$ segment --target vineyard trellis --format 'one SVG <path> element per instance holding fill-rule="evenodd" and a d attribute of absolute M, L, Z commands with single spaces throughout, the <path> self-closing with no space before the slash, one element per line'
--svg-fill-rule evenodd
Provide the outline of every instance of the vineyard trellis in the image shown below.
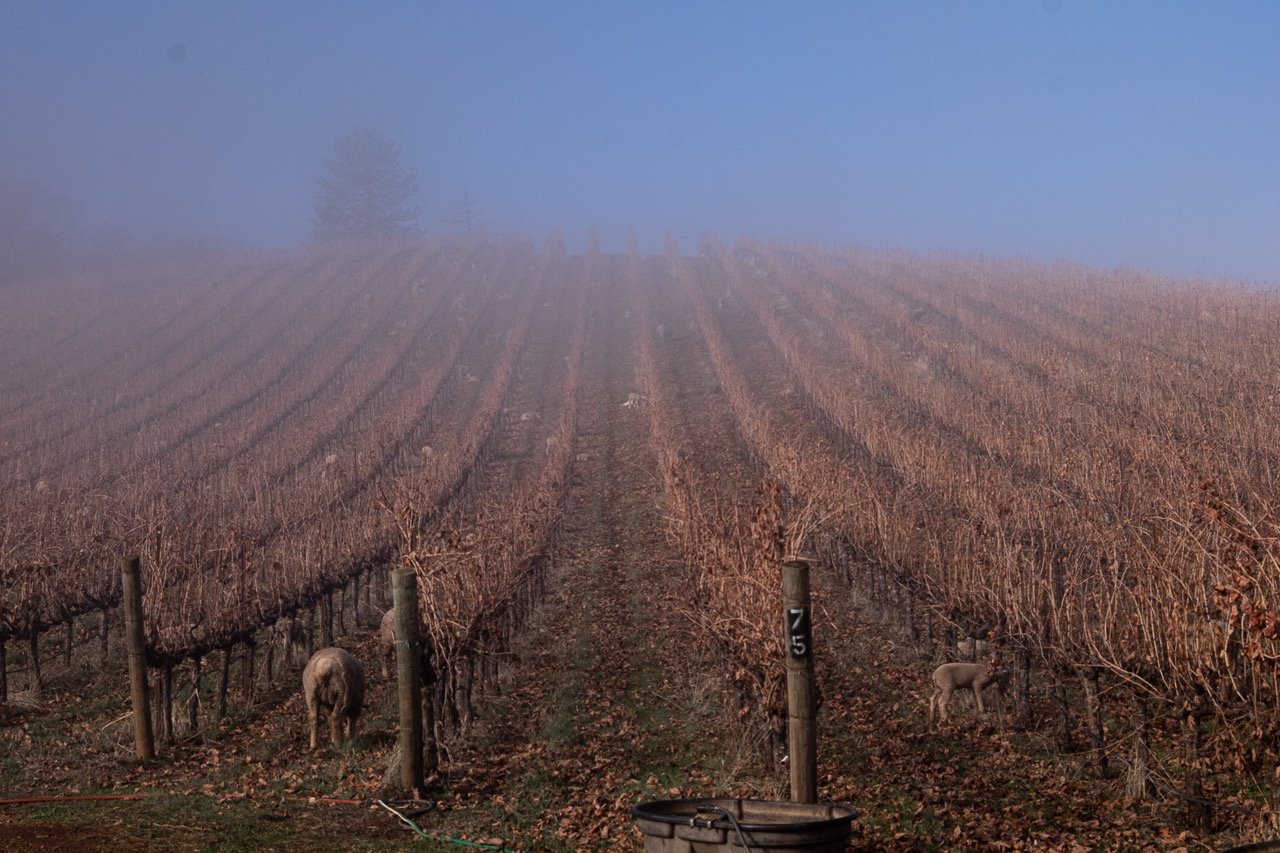
<path fill-rule="evenodd" d="M 435 727 L 465 733 L 476 694 L 491 688 L 518 632 L 543 597 L 573 474 L 589 339 L 621 330 L 636 386 L 617 392 L 645 423 L 668 536 L 686 563 L 672 580 L 760 738 L 782 731 L 782 649 L 776 621 L 777 563 L 794 552 L 816 557 L 827 588 L 873 601 L 912 636 L 952 656 L 957 638 L 989 638 L 1018 664 L 1021 722 L 1084 737 L 1097 771 L 1105 771 L 1118 725 L 1137 734 L 1134 763 L 1160 740 L 1194 799 L 1213 781 L 1206 767 L 1264 776 L 1280 763 L 1280 453 L 1277 449 L 1280 311 L 1270 292 L 1057 265 L 884 253 L 705 238 L 691 257 L 670 239 L 662 255 L 569 254 L 555 234 L 543 247 L 476 233 L 464 239 L 412 240 L 213 260 L 185 270 L 162 266 L 128 281 L 69 280 L 0 323 L 0 661 L 23 657 L 36 687 L 51 635 L 71 654 L 77 625 L 94 624 L 104 659 L 120 598 L 119 557 L 137 553 L 143 564 L 148 653 L 162 683 L 162 729 L 172 737 L 175 683 L 199 686 L 208 656 L 221 654 L 220 705 L 234 655 L 248 673 L 278 618 L 305 615 L 310 641 L 382 607 L 388 567 L 416 571 L 425 631 L 435 654 Z M 614 288 L 625 317 L 597 317 L 603 288 Z M 0 702 L 10 688 L 10 669 L 0 664 Z M 61 312 L 57 333 L 34 332 Z"/>

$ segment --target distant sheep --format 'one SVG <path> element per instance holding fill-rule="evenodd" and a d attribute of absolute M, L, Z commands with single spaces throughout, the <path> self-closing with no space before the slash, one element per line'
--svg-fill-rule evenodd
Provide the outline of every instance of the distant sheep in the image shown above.
<path fill-rule="evenodd" d="M 997 660 L 986 663 L 948 663 L 935 668 L 932 679 L 935 689 L 929 700 L 929 719 L 931 723 L 936 715 L 941 722 L 947 722 L 947 707 L 955 690 L 969 688 L 974 694 L 979 714 L 985 714 L 983 691 L 988 686 L 994 684 L 1002 695 L 1010 680 L 1011 672 L 1008 667 L 1000 666 Z"/>
<path fill-rule="evenodd" d="M 395 646 L 396 640 L 396 623 L 394 608 L 386 611 L 382 617 L 379 632 L 379 640 L 382 671 L 384 678 L 389 678 L 389 661 L 394 664 L 396 652 Z"/>
<path fill-rule="evenodd" d="M 302 621 L 295 616 L 286 616 L 279 619 L 272 628 L 272 641 L 280 644 L 282 651 L 282 658 L 285 666 L 290 666 L 294 664 L 297 656 L 305 650 L 307 645 L 307 633 Z"/>
<path fill-rule="evenodd" d="M 319 716 L 322 710 L 329 715 L 331 743 L 335 746 L 355 738 L 358 719 L 362 709 L 366 684 L 363 666 L 357 659 L 344 649 L 329 647 L 316 651 L 303 671 L 303 685 L 310 726 L 310 750 L 318 749 Z"/>

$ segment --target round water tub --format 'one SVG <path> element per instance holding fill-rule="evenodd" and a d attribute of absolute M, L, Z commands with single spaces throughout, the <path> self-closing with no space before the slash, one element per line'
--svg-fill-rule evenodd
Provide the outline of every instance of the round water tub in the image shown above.
<path fill-rule="evenodd" d="M 646 853 L 710 853 L 717 851 L 789 853 L 837 853 L 846 849 L 856 812 L 849 806 L 836 804 L 805 804 L 776 801 L 726 798 L 693 798 L 647 802 L 633 807 L 632 812 L 636 825 L 644 836 Z"/>

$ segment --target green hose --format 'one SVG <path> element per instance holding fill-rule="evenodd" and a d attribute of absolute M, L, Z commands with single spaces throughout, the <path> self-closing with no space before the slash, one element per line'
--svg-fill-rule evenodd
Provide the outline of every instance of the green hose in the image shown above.
<path fill-rule="evenodd" d="M 438 835 L 426 832 L 414 821 L 381 800 L 377 800 L 377 804 L 391 813 L 398 818 L 421 837 L 429 839 L 478 849 L 502 851 L 506 850 L 504 846 L 472 841 L 454 837 Z"/>

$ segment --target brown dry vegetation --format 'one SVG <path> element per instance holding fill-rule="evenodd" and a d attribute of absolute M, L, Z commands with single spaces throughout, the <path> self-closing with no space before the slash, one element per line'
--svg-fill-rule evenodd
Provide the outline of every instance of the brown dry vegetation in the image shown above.
<path fill-rule="evenodd" d="M 819 794 L 858 808 L 854 843 L 862 849 L 1205 849 L 1274 836 L 1280 760 L 1276 379 L 1280 309 L 1271 293 L 1082 268 L 704 240 L 698 255 L 568 254 L 555 234 L 543 244 L 472 239 L 350 245 L 55 282 L 11 296 L 0 326 L 0 674 L 0 799 L 51 798 L 47 802 L 0 805 L 0 840 L 17 849 L 379 849 L 415 837 L 377 804 L 396 737 L 394 688 L 374 665 L 390 567 L 414 568 L 435 665 L 431 811 L 418 818 L 432 848 L 459 838 L 517 849 L 638 847 L 627 809 L 644 799 L 721 794 L 786 797 L 771 738 L 784 716 L 778 554 L 803 554 L 813 560 L 820 691 Z M 276 620 L 297 613 L 311 644 L 351 647 L 371 680 L 359 736 L 351 746 L 309 753 L 298 670 L 269 640 Z M 141 767 L 132 756 L 119 621 L 119 560 L 141 554 L 160 757 Z M 983 722 L 958 701 L 952 723 L 930 729 L 924 708 L 933 667 L 971 636 L 990 638 L 1016 673 L 1010 700 Z"/>

